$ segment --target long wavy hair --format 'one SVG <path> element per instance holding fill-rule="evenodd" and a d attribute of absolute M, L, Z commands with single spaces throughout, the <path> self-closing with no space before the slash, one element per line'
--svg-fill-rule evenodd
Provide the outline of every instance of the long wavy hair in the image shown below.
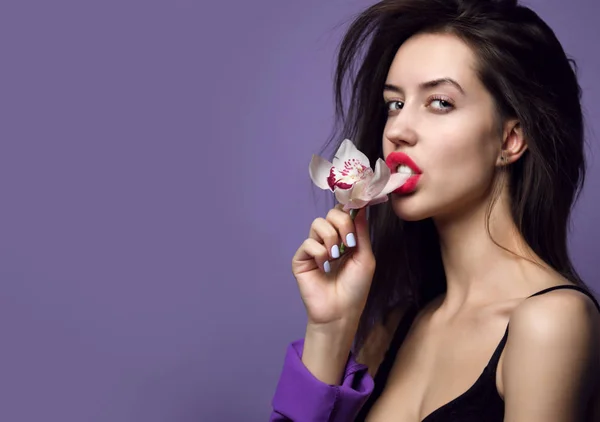
<path fill-rule="evenodd" d="M 336 123 L 334 132 L 322 151 L 331 147 L 335 139 L 351 138 L 373 163 L 382 156 L 382 136 L 387 115 L 382 93 L 389 68 L 399 47 L 409 38 L 419 33 L 442 33 L 455 35 L 472 48 L 477 59 L 477 75 L 494 99 L 500 123 L 509 118 L 518 118 L 529 148 L 518 161 L 503 167 L 509 186 L 512 218 L 526 242 L 544 262 L 573 283 L 585 287 L 570 259 L 567 247 L 567 235 L 570 212 L 585 180 L 584 126 L 581 105 L 581 90 L 577 80 L 575 62 L 567 56 L 551 28 L 533 11 L 510 0 L 383 0 L 360 13 L 350 25 L 339 47 L 334 80 Z M 447 288 L 437 232 L 431 219 L 411 222 L 397 218 L 389 201 L 369 208 L 369 223 L 377 265 L 372 285 L 353 348 L 359 351 L 375 322 L 383 321 L 390 310 L 398 306 L 423 306 Z M 489 216 L 501 189 L 494 188 L 493 199 L 488 209 L 486 226 L 489 234 Z"/>

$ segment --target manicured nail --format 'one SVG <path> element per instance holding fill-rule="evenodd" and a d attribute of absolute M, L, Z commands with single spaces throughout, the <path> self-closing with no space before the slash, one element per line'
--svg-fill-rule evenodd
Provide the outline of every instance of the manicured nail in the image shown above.
<path fill-rule="evenodd" d="M 324 269 L 326 273 L 329 273 L 331 270 L 329 261 L 325 261 L 324 265 Z"/>
<path fill-rule="evenodd" d="M 349 247 L 355 247 L 356 245 L 356 241 L 355 237 L 353 233 L 349 233 L 346 237 L 346 245 Z"/>
<path fill-rule="evenodd" d="M 340 257 L 340 250 L 338 245 L 334 245 L 331 249 L 331 255 L 333 259 L 336 259 Z"/>

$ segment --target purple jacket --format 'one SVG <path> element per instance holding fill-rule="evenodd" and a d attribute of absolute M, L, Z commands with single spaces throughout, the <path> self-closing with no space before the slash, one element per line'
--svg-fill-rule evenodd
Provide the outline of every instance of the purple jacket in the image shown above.
<path fill-rule="evenodd" d="M 272 401 L 273 411 L 270 418 L 270 422 L 290 421 L 299 422 L 348 422 L 353 420 L 373 390 L 374 384 L 372 377 L 368 374 L 366 366 L 356 362 L 354 357 L 350 354 L 341 385 L 328 385 L 316 379 L 304 365 L 301 359 L 304 342 L 302 338 L 292 343 L 288 347 L 279 381 Z"/>

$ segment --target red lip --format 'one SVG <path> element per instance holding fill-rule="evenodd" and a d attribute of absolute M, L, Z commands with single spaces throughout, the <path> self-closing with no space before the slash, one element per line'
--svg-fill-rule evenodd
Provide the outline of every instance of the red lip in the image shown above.
<path fill-rule="evenodd" d="M 392 173 L 396 173 L 398 165 L 405 165 L 409 167 L 414 174 L 400 187 L 392 193 L 405 194 L 413 192 L 416 188 L 418 181 L 421 177 L 422 171 L 416 164 L 407 154 L 400 152 L 393 152 L 388 155 L 386 159 L 386 164 Z"/>
<path fill-rule="evenodd" d="M 412 172 L 416 174 L 421 174 L 422 172 L 421 170 L 407 154 L 400 152 L 393 152 L 388 155 L 386 159 L 386 163 L 392 172 L 392 173 L 396 173 L 396 170 L 399 165 L 406 165 L 411 168 Z"/>

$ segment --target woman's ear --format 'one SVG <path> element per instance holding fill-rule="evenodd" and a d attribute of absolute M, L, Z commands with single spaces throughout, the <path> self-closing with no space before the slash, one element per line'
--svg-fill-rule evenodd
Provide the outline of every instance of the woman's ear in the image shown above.
<path fill-rule="evenodd" d="M 523 131 L 519 121 L 514 119 L 508 121 L 504 124 L 503 133 L 503 141 L 499 156 L 497 161 L 497 165 L 507 165 L 515 162 L 522 156 L 527 149 L 527 143 L 524 137 Z"/>

